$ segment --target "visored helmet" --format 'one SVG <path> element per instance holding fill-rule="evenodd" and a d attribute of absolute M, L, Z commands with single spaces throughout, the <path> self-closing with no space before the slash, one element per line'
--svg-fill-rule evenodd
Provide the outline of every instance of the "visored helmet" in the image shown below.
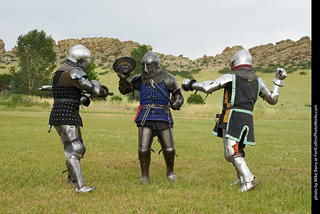
<path fill-rule="evenodd" d="M 160 60 L 158 56 L 155 52 L 151 51 L 149 51 L 143 56 L 142 61 L 142 71 L 146 73 L 155 72 L 159 69 L 160 69 Z"/>
<path fill-rule="evenodd" d="M 230 65 L 232 70 L 235 70 L 235 68 L 241 65 L 247 65 L 247 67 L 251 67 L 252 65 L 252 57 L 248 50 L 244 49 L 242 49 L 235 54 L 231 60 Z"/>
<path fill-rule="evenodd" d="M 89 50 L 83 45 L 79 44 L 80 45 L 76 45 L 71 48 L 68 53 L 67 60 L 68 60 L 77 64 L 76 65 L 80 67 L 85 71 L 87 71 L 91 63 L 91 54 Z"/>

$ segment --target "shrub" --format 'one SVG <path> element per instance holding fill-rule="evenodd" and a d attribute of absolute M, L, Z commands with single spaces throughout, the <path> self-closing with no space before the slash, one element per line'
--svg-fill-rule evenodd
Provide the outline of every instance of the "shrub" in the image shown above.
<path fill-rule="evenodd" d="M 35 101 L 33 97 L 31 96 L 20 94 L 14 94 L 8 91 L 6 91 L 0 93 L 0 105 L 11 108 L 14 108 L 18 106 L 28 107 L 39 106 L 45 108 L 50 106 L 50 105 L 48 101 L 41 102 Z"/>
<path fill-rule="evenodd" d="M 231 71 L 232 70 L 228 67 L 226 67 L 224 68 L 219 70 L 218 73 L 223 74 L 230 73 Z"/>
<path fill-rule="evenodd" d="M 189 104 L 200 104 L 202 105 L 206 103 L 204 102 L 202 96 L 198 94 L 192 94 L 188 97 L 187 102 Z"/>
<path fill-rule="evenodd" d="M 111 102 L 121 102 L 122 100 L 123 99 L 119 96 L 115 95 L 111 97 Z"/>

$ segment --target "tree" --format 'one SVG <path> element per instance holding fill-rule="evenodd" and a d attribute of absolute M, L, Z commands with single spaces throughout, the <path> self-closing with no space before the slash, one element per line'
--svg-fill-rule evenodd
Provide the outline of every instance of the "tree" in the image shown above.
<path fill-rule="evenodd" d="M 89 68 L 86 72 L 87 77 L 88 75 L 88 80 L 91 81 L 91 80 L 95 80 L 99 81 L 98 73 L 95 71 L 94 70 L 96 66 L 95 62 L 93 58 L 91 58 L 91 63 Z"/>
<path fill-rule="evenodd" d="M 12 75 L 6 74 L 0 74 L 0 87 L 9 87 L 11 79 L 12 79 Z"/>
<path fill-rule="evenodd" d="M 138 48 L 131 51 L 130 56 L 136 61 L 136 65 L 135 69 L 131 72 L 130 77 L 131 79 L 134 75 L 139 74 L 142 72 L 142 68 L 141 64 L 143 56 L 149 51 L 147 45 L 140 45 Z M 134 99 L 139 101 L 140 95 L 139 91 L 136 91 L 133 93 L 129 93 L 127 96 L 129 101 L 133 100 L 133 94 L 134 94 Z"/>
<path fill-rule="evenodd" d="M 19 64 L 18 67 L 12 67 L 9 69 L 12 76 L 13 76 L 12 81 L 13 91 L 21 94 L 38 95 L 43 96 L 45 93 L 38 90 L 39 87 L 43 85 L 50 84 L 53 71 L 55 68 L 56 54 L 53 48 L 53 40 L 50 35 L 48 37 L 44 31 L 34 30 L 25 35 L 19 35 L 17 43 L 18 47 L 16 52 L 18 59 Z"/>
<path fill-rule="evenodd" d="M 131 51 L 130 55 L 136 62 L 136 67 L 132 73 L 131 71 L 130 78 L 137 74 L 140 74 L 142 72 L 142 68 L 141 64 L 143 56 L 149 51 L 147 45 L 140 45 L 138 48 Z"/>

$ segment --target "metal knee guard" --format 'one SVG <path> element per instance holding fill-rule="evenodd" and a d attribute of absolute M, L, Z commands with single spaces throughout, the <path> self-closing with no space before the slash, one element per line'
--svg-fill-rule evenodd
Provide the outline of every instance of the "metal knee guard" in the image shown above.
<path fill-rule="evenodd" d="M 80 127 L 72 125 L 61 125 L 59 126 L 55 126 L 56 129 L 58 133 L 61 138 L 62 142 L 64 145 L 64 152 L 67 158 L 72 158 L 70 157 L 74 156 L 78 157 L 82 159 L 86 151 L 86 148 L 82 140 L 81 134 Z"/>
<path fill-rule="evenodd" d="M 225 136 L 223 137 L 224 143 L 225 155 L 225 159 L 230 162 L 234 161 L 233 160 L 233 157 L 235 152 L 233 148 L 234 145 L 236 145 L 236 141 L 230 139 L 225 137 Z"/>

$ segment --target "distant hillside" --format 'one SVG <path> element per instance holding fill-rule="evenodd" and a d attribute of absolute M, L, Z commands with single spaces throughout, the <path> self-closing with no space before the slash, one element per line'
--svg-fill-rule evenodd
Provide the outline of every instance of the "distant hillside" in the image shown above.
<path fill-rule="evenodd" d="M 139 43 L 131 41 L 120 41 L 119 39 L 102 37 L 96 38 L 70 39 L 62 40 L 54 43 L 54 48 L 57 53 L 57 64 L 61 63 L 66 57 L 68 50 L 73 46 L 77 44 L 83 44 L 91 51 L 97 65 L 97 66 L 107 70 L 111 69 L 112 64 L 116 58 L 123 56 L 129 56 L 131 51 L 139 47 Z M 249 52 L 252 54 L 254 66 L 270 64 L 298 63 L 311 61 L 311 40 L 309 36 L 304 36 L 297 41 L 293 41 L 289 39 L 280 41 L 275 44 L 270 43 L 249 48 Z M 195 60 L 191 60 L 183 55 L 178 56 L 168 55 L 162 53 L 158 53 L 163 67 L 168 70 L 177 72 L 186 71 L 195 71 L 210 68 L 223 68 L 227 67 L 232 57 L 235 53 L 243 48 L 243 46 L 239 45 L 238 46 L 226 47 L 221 54 L 218 54 L 214 56 L 204 56 Z M 4 68 L 17 61 L 15 54 L 16 48 L 14 48 L 10 51 L 5 51 L 5 43 L 0 38 L 0 67 Z M 152 46 L 148 45 L 149 50 L 152 50 Z"/>

